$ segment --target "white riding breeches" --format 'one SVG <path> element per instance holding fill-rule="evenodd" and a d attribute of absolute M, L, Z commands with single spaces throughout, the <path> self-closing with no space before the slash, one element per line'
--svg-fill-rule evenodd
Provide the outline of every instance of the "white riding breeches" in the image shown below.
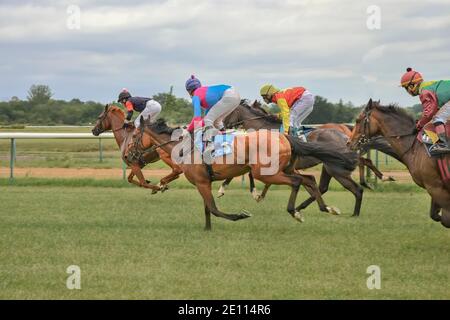
<path fill-rule="evenodd" d="M 210 126 L 214 127 L 219 130 L 223 128 L 223 119 L 236 109 L 239 105 L 241 100 L 239 93 L 232 87 L 225 91 L 221 99 L 212 107 L 204 118 L 205 126 Z"/>
<path fill-rule="evenodd" d="M 296 128 L 300 128 L 303 122 L 313 110 L 314 103 L 315 99 L 314 95 L 307 90 L 303 94 L 301 98 L 296 101 L 290 110 L 290 126 Z"/>
<path fill-rule="evenodd" d="M 142 116 L 145 120 L 149 118 L 152 119 L 149 121 L 153 122 L 155 121 L 157 116 L 158 116 L 162 109 L 161 105 L 156 101 L 154 100 L 149 100 L 146 104 L 146 105 L 145 109 L 141 112 L 137 118 L 136 118 L 134 123 L 136 128 L 138 128 L 140 124 L 140 117 Z"/>
<path fill-rule="evenodd" d="M 432 123 L 435 124 L 439 123 L 443 123 L 445 124 L 449 119 L 450 121 L 450 102 L 447 102 L 446 104 L 442 106 L 434 116 L 432 120 Z"/>

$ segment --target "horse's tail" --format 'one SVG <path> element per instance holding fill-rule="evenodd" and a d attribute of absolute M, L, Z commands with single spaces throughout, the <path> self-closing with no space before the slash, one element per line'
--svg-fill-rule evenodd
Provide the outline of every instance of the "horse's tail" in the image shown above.
<path fill-rule="evenodd" d="M 308 156 L 316 158 L 320 160 L 325 164 L 338 167 L 347 170 L 352 171 L 356 168 L 357 164 L 357 153 L 350 151 L 342 151 L 342 148 L 339 149 L 332 145 L 323 143 L 311 142 L 303 142 L 297 138 L 290 136 L 286 136 L 291 144 L 292 153 L 297 156 L 301 156 L 305 157 Z"/>

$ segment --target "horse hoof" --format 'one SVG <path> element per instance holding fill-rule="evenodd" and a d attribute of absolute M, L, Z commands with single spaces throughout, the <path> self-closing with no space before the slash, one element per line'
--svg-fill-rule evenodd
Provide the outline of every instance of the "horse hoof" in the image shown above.
<path fill-rule="evenodd" d="M 243 218 L 248 218 L 252 216 L 250 212 L 244 209 L 242 209 L 240 213 L 240 216 Z"/>
<path fill-rule="evenodd" d="M 260 202 L 264 200 L 265 198 L 260 195 L 255 199 L 257 201 L 255 202 Z"/>
<path fill-rule="evenodd" d="M 169 189 L 168 185 L 162 185 L 161 187 L 160 185 L 160 190 L 158 190 L 162 192 L 162 193 Z"/>
<path fill-rule="evenodd" d="M 383 176 L 381 180 L 383 181 L 381 182 L 389 182 L 396 181 L 394 177 L 390 176 L 386 176 L 388 177 Z"/>
<path fill-rule="evenodd" d="M 450 228 L 450 213 L 445 214 L 444 212 L 441 217 L 441 221 L 440 221 L 443 226 L 447 228 Z"/>
<path fill-rule="evenodd" d="M 302 212 L 297 211 L 293 214 L 293 218 L 298 221 L 298 222 L 303 223 L 305 220 L 304 216 Z"/>
<path fill-rule="evenodd" d="M 366 188 L 370 190 L 374 190 L 373 186 L 370 185 L 366 183 L 362 183 L 361 186 Z"/>
<path fill-rule="evenodd" d="M 339 215 L 341 214 L 341 210 L 340 212 L 339 208 L 332 206 L 327 206 L 326 208 L 329 213 L 335 215 Z"/>
<path fill-rule="evenodd" d="M 153 189 L 151 193 L 152 195 L 157 193 L 159 191 L 154 189 Z"/>

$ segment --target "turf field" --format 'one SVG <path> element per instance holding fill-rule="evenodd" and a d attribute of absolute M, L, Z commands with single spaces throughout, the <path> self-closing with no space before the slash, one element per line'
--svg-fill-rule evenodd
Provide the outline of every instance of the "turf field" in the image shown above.
<path fill-rule="evenodd" d="M 182 181 L 176 182 L 173 188 L 165 193 L 151 196 L 147 190 L 124 186 L 120 180 L 114 183 L 89 181 L 19 180 L 12 185 L 4 178 L 0 184 L 0 299 L 98 299 L 102 298 L 139 299 L 361 299 L 450 299 L 450 256 L 449 252 L 450 232 L 427 217 L 429 199 L 426 193 L 404 186 L 395 192 L 388 188 L 382 192 L 366 192 L 361 218 L 352 218 L 353 196 L 334 187 L 325 197 L 326 202 L 340 207 L 344 214 L 338 217 L 318 212 L 316 204 L 305 210 L 306 222 L 301 224 L 292 219 L 285 210 L 289 192 L 283 188 L 274 188 L 263 203 L 256 203 L 236 182 L 216 204 L 225 211 L 232 212 L 244 208 L 254 213 L 251 218 L 236 222 L 213 218 L 213 232 L 203 232 L 204 220 L 202 202 L 197 192 Z M 68 265 L 78 265 L 81 269 L 81 290 L 67 290 L 66 284 Z M 366 272 L 370 264 L 381 267 L 381 290 L 368 290 L 366 283 L 369 276 Z M 300 198 L 307 197 L 302 190 Z"/>

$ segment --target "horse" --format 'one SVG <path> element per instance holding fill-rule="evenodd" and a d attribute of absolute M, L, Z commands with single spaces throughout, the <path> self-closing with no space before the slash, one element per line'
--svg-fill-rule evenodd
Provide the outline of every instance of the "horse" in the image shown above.
<path fill-rule="evenodd" d="M 143 134 L 135 133 L 141 137 L 138 145 L 140 149 L 145 149 L 153 143 L 157 143 L 156 148 L 161 148 L 169 154 L 180 153 L 179 147 L 189 142 L 189 152 L 183 152 L 183 161 L 179 164 L 189 182 L 194 185 L 203 198 L 205 219 L 205 230 L 211 230 L 211 215 L 233 221 L 249 218 L 251 215 L 244 210 L 236 214 L 228 214 L 218 210 L 211 192 L 212 181 L 218 181 L 238 176 L 251 172 L 254 178 L 267 184 L 287 185 L 291 187 L 291 192 L 288 203 L 287 210 L 290 215 L 299 222 L 304 222 L 304 215 L 295 204 L 300 185 L 304 185 L 306 189 L 317 201 L 321 211 L 337 214 L 335 209 L 325 204 L 317 188 L 314 176 L 302 175 L 288 171 L 294 158 L 306 156 L 315 156 L 327 163 L 339 164 L 345 167 L 353 166 L 354 162 L 337 150 L 324 147 L 319 144 L 309 143 L 303 143 L 298 139 L 265 130 L 261 130 L 242 135 L 236 136 L 231 154 L 215 158 L 208 168 L 205 163 L 191 160 L 202 158 L 199 152 L 193 145 L 193 136 L 183 134 L 181 129 L 169 127 L 162 118 L 153 123 L 142 119 L 139 129 Z M 265 174 L 269 166 L 263 159 L 267 159 L 268 155 L 278 154 L 273 173 Z M 255 142 L 259 142 L 260 147 L 267 151 L 253 150 Z M 180 143 L 180 136 L 185 138 Z M 130 146 L 131 151 L 136 146 Z M 173 137 L 178 135 L 178 139 Z"/>
<path fill-rule="evenodd" d="M 354 149 L 358 148 L 372 139 L 372 137 L 380 134 L 388 141 L 402 163 L 406 165 L 415 183 L 422 188 L 427 190 L 432 199 L 430 213 L 430 217 L 435 221 L 439 222 L 447 228 L 450 228 L 450 184 L 443 181 L 439 174 L 437 160 L 428 156 L 424 147 L 416 138 L 417 132 L 414 119 L 402 109 L 395 105 L 382 106 L 379 102 L 375 102 L 370 99 L 366 106 L 359 115 L 352 133 L 352 137 L 349 141 L 349 146 Z"/>
<path fill-rule="evenodd" d="M 272 129 L 278 129 L 281 124 L 281 120 L 274 115 L 267 113 L 261 106 L 259 102 L 255 101 L 252 106 L 243 101 L 237 109 L 224 119 L 224 123 L 227 128 L 232 128 L 237 126 L 241 126 L 245 129 L 259 129 L 263 128 Z M 344 170 L 341 168 L 324 164 L 322 170 L 319 185 L 319 190 L 322 195 L 327 192 L 331 178 L 333 177 L 345 188 L 354 194 L 355 198 L 355 203 L 353 216 L 359 216 L 363 197 L 363 189 L 352 179 L 351 174 L 353 170 Z M 315 130 L 308 136 L 308 141 L 315 142 L 327 142 L 333 144 L 334 147 L 344 152 L 348 150 L 346 146 L 348 137 L 352 133 L 346 125 L 334 124 L 327 124 Z M 317 165 L 322 162 L 317 159 L 309 157 L 305 157 L 296 162 L 295 169 L 306 169 Z M 254 198 L 258 201 L 264 199 L 270 185 L 266 185 L 261 195 L 257 194 L 252 177 L 250 175 L 250 182 L 251 192 Z M 225 187 L 231 182 L 231 179 L 224 182 L 219 190 L 219 196 L 223 195 Z M 302 203 L 300 207 L 304 209 L 315 200 L 311 197 Z M 377 140 L 377 144 L 390 152 L 388 143 Z"/>
<path fill-rule="evenodd" d="M 371 146 L 370 144 L 359 150 L 358 164 L 359 172 L 359 184 L 364 187 L 369 189 L 373 189 L 373 187 L 367 183 L 364 171 L 365 166 L 372 171 L 378 179 L 384 182 L 389 181 L 396 181 L 392 176 L 385 176 L 373 163 L 370 159 L 362 156 L 372 149 L 377 150 L 392 156 L 395 158 L 395 153 L 390 146 L 385 140 L 384 138 L 378 136 Z M 350 139 L 352 131 L 355 126 L 348 124 L 328 123 L 322 125 L 317 128 L 322 129 L 334 129 L 343 133 Z"/>
<path fill-rule="evenodd" d="M 136 185 L 140 187 L 151 189 L 153 194 L 159 191 L 163 192 L 168 188 L 168 184 L 179 177 L 182 173 L 181 168 L 172 161 L 169 155 L 162 150 L 149 149 L 147 152 L 142 152 L 140 157 L 134 161 L 128 157 L 125 157 L 128 146 L 132 141 L 133 133 L 135 129 L 134 126 L 127 128 L 123 127 L 125 117 L 124 113 L 119 107 L 112 105 L 106 105 L 104 109 L 97 119 L 96 124 L 92 130 L 93 136 L 98 136 L 103 132 L 111 130 L 113 133 L 118 146 L 121 151 L 122 158 L 131 169 L 131 172 L 128 176 L 128 182 Z M 149 182 L 151 181 L 146 180 L 142 172 L 142 169 L 146 164 L 155 162 L 159 160 L 163 161 L 172 168 L 172 172 L 160 180 L 159 185 L 154 185 Z M 138 181 L 134 180 L 135 175 L 138 179 Z"/>

